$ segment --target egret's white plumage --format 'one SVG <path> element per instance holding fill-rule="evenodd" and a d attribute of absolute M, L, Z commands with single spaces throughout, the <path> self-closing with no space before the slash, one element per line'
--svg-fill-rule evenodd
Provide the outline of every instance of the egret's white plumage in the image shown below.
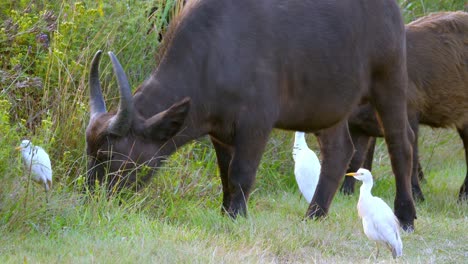
<path fill-rule="evenodd" d="M 43 148 L 38 146 L 34 146 L 29 140 L 22 140 L 21 144 L 17 149 L 21 151 L 23 161 L 26 168 L 31 174 L 33 180 L 38 183 L 44 186 L 46 193 L 48 192 L 52 185 L 52 169 L 50 160 L 48 155 Z"/>
<path fill-rule="evenodd" d="M 310 203 L 314 195 L 318 182 L 321 169 L 320 161 L 317 156 L 308 146 L 305 139 L 305 132 L 296 132 L 293 150 L 293 157 L 295 164 L 294 168 L 295 178 L 301 192 L 305 199 Z"/>
<path fill-rule="evenodd" d="M 391 208 L 380 198 L 372 195 L 371 191 L 373 184 L 372 174 L 366 169 L 361 168 L 355 173 L 348 173 L 347 176 L 353 176 L 358 180 L 364 182 L 360 188 L 359 200 L 357 206 L 359 215 L 362 220 L 364 232 L 369 239 L 377 242 L 377 256 L 378 254 L 378 243 L 386 245 L 391 251 L 394 258 L 401 256 L 403 248 L 402 242 L 399 231 L 399 223 Z"/>

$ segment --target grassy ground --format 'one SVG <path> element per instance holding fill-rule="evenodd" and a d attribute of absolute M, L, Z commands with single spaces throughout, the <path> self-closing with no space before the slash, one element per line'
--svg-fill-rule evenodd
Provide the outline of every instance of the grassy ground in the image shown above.
<path fill-rule="evenodd" d="M 0 18 L 13 17 L 19 28 L 15 35 L 5 21 L 0 35 L 0 83 L 2 87 L 0 98 L 0 162 L 0 263 L 132 263 L 136 262 L 151 263 L 259 263 L 320 263 L 393 262 L 390 252 L 383 250 L 376 262 L 371 255 L 375 248 L 366 238 L 356 211 L 357 195 L 350 197 L 336 194 L 328 217 L 321 221 L 301 221 L 308 206 L 295 186 L 291 153 L 293 133 L 277 131 L 273 133 L 260 167 L 254 191 L 249 202 L 249 217 L 232 220 L 220 215 L 221 186 L 217 171 L 215 154 L 206 139 L 189 144 L 175 154 L 145 190 L 107 199 L 102 191 L 96 198 L 80 192 L 85 171 L 84 128 L 88 119 L 86 78 L 89 59 L 98 48 L 117 51 L 119 58 L 128 72 L 131 84 L 137 85 L 150 71 L 154 62 L 152 54 L 157 53 L 158 35 L 177 8 L 175 1 L 120 1 L 114 5 L 99 1 L 64 1 L 17 1 L 0 3 Z M 412 234 L 403 234 L 404 256 L 397 262 L 410 263 L 463 263 L 468 257 L 468 205 L 455 202 L 466 172 L 462 143 L 455 131 L 423 129 L 420 138 L 421 161 L 428 181 L 422 185 L 427 200 L 417 205 L 416 231 Z M 29 137 L 46 148 L 51 155 L 54 168 L 54 184 L 49 203 L 45 205 L 43 189 L 31 183 L 23 172 L 19 156 L 13 149 L 21 137 Z M 374 161 L 375 193 L 392 205 L 395 189 L 385 143 L 379 141 Z M 400 1 L 407 22 L 431 11 L 463 9 L 464 0 L 418 1 Z M 104 92 L 110 107 L 116 103 L 113 77 L 107 59 L 101 66 Z M 46 50 L 38 39 L 36 29 L 45 30 L 50 38 L 50 49 Z M 54 10 L 57 20 L 50 20 L 50 15 L 34 16 L 44 9 Z M 148 18 L 148 11 L 154 5 L 158 6 L 158 12 Z M 318 150 L 315 138 L 307 140 L 313 149 Z M 37 76 L 42 82 L 30 82 Z M 16 14 L 10 10 L 24 10 Z"/>
<path fill-rule="evenodd" d="M 331 263 L 374 262 L 375 247 L 364 235 L 356 211 L 357 195 L 350 197 L 337 194 L 328 217 L 321 221 L 302 221 L 307 205 L 294 186 L 289 140 L 284 140 L 289 147 L 273 155 L 284 160 L 283 173 L 272 172 L 263 161 L 255 191 L 249 203 L 249 217 L 238 219 L 234 221 L 220 215 L 220 186 L 214 169 L 206 169 L 212 166 L 191 161 L 184 164 L 179 163 L 182 158 L 177 154 L 162 172 L 159 180 L 154 182 L 144 191 L 121 200 L 117 199 L 106 200 L 99 196 L 93 200 L 86 200 L 79 194 L 65 189 L 53 191 L 49 204 L 45 205 L 42 192 L 37 188 L 34 201 L 30 198 L 24 207 L 24 196 L 18 195 L 16 200 L 9 201 L 16 205 L 10 219 L 0 230 L 0 263 L 25 261 L 34 263 L 59 262 L 87 263 L 92 262 L 104 263 L 153 262 L 176 263 L 236 263 L 240 261 L 249 263 L 264 262 Z M 453 132 L 424 129 L 422 138 L 423 162 L 428 181 L 423 185 L 427 200 L 417 205 L 416 231 L 412 234 L 403 234 L 404 256 L 398 261 L 404 263 L 463 263 L 467 257 L 468 205 L 455 202 L 459 187 L 464 178 L 465 172 L 461 142 Z M 392 204 L 394 192 L 394 180 L 388 170 L 385 146 L 379 145 L 375 162 L 376 187 L 373 192 Z M 381 250 L 378 263 L 392 262 L 390 251 Z M 206 154 L 200 159 L 210 163 L 213 152 L 207 147 Z M 292 138 L 292 133 L 277 132 L 277 137 Z M 275 144 L 271 141 L 266 158 L 274 152 Z M 184 170 L 194 172 L 184 180 Z M 282 179 L 276 182 L 270 181 L 269 177 Z M 315 147 L 315 141 L 311 138 L 310 145 Z M 174 167 L 178 167 L 177 172 L 174 178 Z"/>

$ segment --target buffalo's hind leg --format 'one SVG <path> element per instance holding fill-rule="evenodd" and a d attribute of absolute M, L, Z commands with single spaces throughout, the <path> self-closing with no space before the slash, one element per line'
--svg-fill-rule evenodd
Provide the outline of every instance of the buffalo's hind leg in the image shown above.
<path fill-rule="evenodd" d="M 458 197 L 459 201 L 468 201 L 468 125 L 466 125 L 462 127 L 464 128 L 458 129 L 459 134 L 462 139 L 464 145 L 465 153 L 466 164 L 467 172 L 464 182 L 461 187 L 459 192 L 459 196 Z"/>
<path fill-rule="evenodd" d="M 322 167 L 319 180 L 316 191 L 305 216 L 310 218 L 319 217 L 326 215 L 328 211 L 333 198 L 346 171 L 349 162 L 353 154 L 354 149 L 352 141 L 349 134 L 347 122 L 345 120 L 333 127 L 322 131 L 316 134 L 320 146 L 322 157 Z"/>
<path fill-rule="evenodd" d="M 229 174 L 229 166 L 232 159 L 232 147 L 228 145 L 224 144 L 213 137 L 210 138 L 215 149 L 217 158 L 218 166 L 222 184 L 223 196 L 223 201 L 221 211 L 222 214 L 226 213 L 229 207 L 231 200 L 229 189 L 228 172 Z"/>
<path fill-rule="evenodd" d="M 412 143 L 413 165 L 412 170 L 411 176 L 411 180 L 413 199 L 421 202 L 425 200 L 422 190 L 420 186 L 419 175 L 420 168 L 418 146 L 419 123 L 418 118 L 409 114 L 409 122 L 411 126 L 414 136 Z"/>
<path fill-rule="evenodd" d="M 468 174 L 465 178 L 464 182 L 460 189 L 458 200 L 461 202 L 464 201 L 468 201 Z"/>
<path fill-rule="evenodd" d="M 414 230 L 414 220 L 416 217 L 416 212 L 412 195 L 411 183 L 412 161 L 412 152 L 411 143 L 414 136 L 409 125 L 406 106 L 406 88 L 407 84 L 406 67 L 402 64 L 391 67 L 387 66 L 386 72 L 374 77 L 373 87 L 371 91 L 373 104 L 378 113 L 379 119 L 384 129 L 384 134 L 390 157 L 393 172 L 396 178 L 396 195 L 394 203 L 395 214 L 399 220 L 404 230 L 410 231 Z"/>
<path fill-rule="evenodd" d="M 376 139 L 375 137 L 371 137 L 369 140 L 367 148 L 367 151 L 365 160 L 363 164 L 363 168 L 367 169 L 370 171 L 372 171 L 372 167 L 373 163 L 375 148 L 376 144 Z M 355 178 L 353 177 L 347 177 L 350 178 Z"/>
<path fill-rule="evenodd" d="M 355 133 L 351 133 L 351 137 L 355 148 L 355 151 L 352 157 L 351 161 L 347 170 L 347 172 L 355 172 L 363 166 L 364 160 L 366 157 L 366 162 L 370 153 L 371 157 L 372 155 L 370 163 L 372 166 L 373 152 L 373 147 L 375 144 L 375 138 L 367 136 L 357 131 Z M 346 195 L 352 195 L 354 192 L 355 181 L 354 177 L 344 177 L 343 183 L 341 187 L 341 192 Z M 372 149 L 370 148 L 372 144 Z"/>

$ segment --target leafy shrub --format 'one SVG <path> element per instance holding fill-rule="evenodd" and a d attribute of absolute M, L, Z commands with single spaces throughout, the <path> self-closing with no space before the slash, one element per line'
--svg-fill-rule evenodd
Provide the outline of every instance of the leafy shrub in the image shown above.
<path fill-rule="evenodd" d="M 14 1 L 9 4 L 0 4 L 0 16 L 3 22 L 0 29 L 0 79 L 1 93 L 9 103 L 8 117 L 11 124 L 20 124 L 28 128 L 21 131 L 23 137 L 34 137 L 37 142 L 47 146 L 54 161 L 63 165 L 58 170 L 63 175 L 81 174 L 84 167 L 84 132 L 88 117 L 88 105 L 87 77 L 90 59 L 98 49 L 116 52 L 126 69 L 131 83 L 139 83 L 147 76 L 154 66 L 154 56 L 157 51 L 160 35 L 164 32 L 170 18 L 180 7 L 180 1 L 118 1 L 112 4 L 105 1 L 77 1 L 64 0 L 58 3 L 54 1 Z M 107 60 L 103 59 L 101 66 L 103 91 L 111 108 L 116 102 L 117 93 L 114 83 L 114 77 Z M 149 11 L 152 7 L 157 7 L 150 15 Z"/>
<path fill-rule="evenodd" d="M 400 5 L 402 9 L 406 22 L 412 21 L 420 17 L 432 12 L 443 11 L 463 10 L 465 7 L 466 1 L 458 0 L 441 0 L 437 1 L 431 0 L 399 0 Z"/>

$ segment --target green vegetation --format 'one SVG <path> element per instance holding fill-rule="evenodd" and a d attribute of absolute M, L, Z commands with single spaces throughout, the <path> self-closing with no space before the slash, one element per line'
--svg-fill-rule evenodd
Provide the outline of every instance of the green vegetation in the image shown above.
<path fill-rule="evenodd" d="M 154 56 L 158 52 L 159 36 L 165 32 L 169 20 L 180 10 L 181 4 L 175 0 L 116 1 L 113 5 L 106 1 L 21 1 L 0 2 L 0 188 L 0 263 L 30 262 L 35 263 L 60 262 L 68 263 L 163 262 L 233 263 L 244 262 L 326 262 L 373 262 L 370 251 L 374 248 L 364 235 L 356 211 L 357 196 L 347 197 L 337 193 L 328 217 L 323 221 L 301 221 L 307 207 L 295 185 L 291 152 L 293 137 L 291 132 L 275 131 L 268 145 L 258 174 L 256 186 L 249 203 L 249 217 L 233 221 L 220 215 L 221 191 L 214 151 L 206 140 L 191 143 L 176 153 L 149 185 L 142 192 L 106 199 L 103 191 L 93 198 L 81 192 L 86 167 L 84 132 L 88 119 L 87 75 L 90 59 L 96 50 L 114 51 L 122 63 L 134 88 L 151 72 L 155 65 Z M 420 139 L 421 161 L 428 180 L 423 186 L 427 201 L 417 205 L 416 233 L 403 235 L 404 251 L 403 263 L 460 263 L 467 259 L 468 222 L 467 205 L 456 203 L 458 190 L 466 174 L 462 142 L 454 131 L 423 129 Z M 13 148 L 25 137 L 44 147 L 50 153 L 54 172 L 54 182 L 49 204 L 45 205 L 42 188 L 29 182 L 22 168 L 20 156 Z M 395 188 L 385 144 L 379 140 L 374 162 L 374 174 L 377 178 L 374 193 L 392 205 Z M 464 8 L 463 0 L 415 0 L 400 2 L 407 23 L 429 12 L 441 10 L 460 10 Z M 101 62 L 101 81 L 109 109 L 115 106 L 117 93 L 113 74 L 107 58 Z M 379 261 L 390 262 L 390 253 L 382 251 Z M 311 148 L 318 150 L 314 137 L 308 137 Z"/>

